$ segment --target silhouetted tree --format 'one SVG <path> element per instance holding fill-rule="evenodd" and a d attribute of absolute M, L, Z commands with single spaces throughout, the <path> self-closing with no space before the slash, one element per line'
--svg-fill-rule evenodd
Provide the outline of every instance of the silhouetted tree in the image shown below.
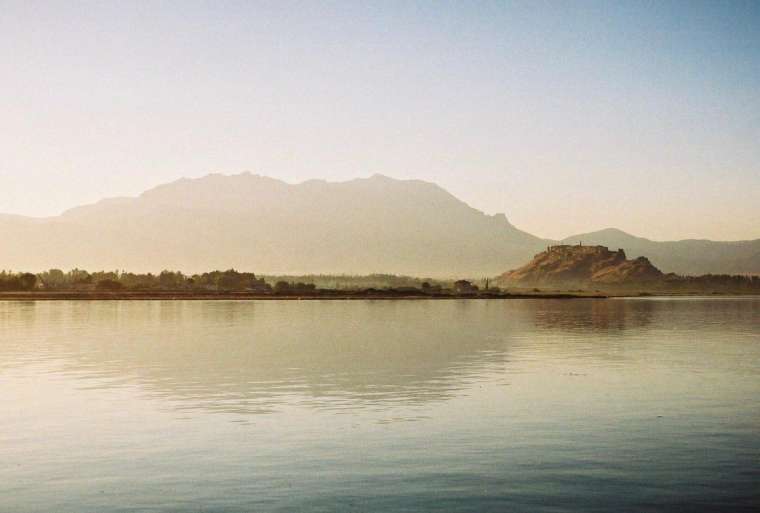
<path fill-rule="evenodd" d="M 31 290 L 35 287 L 37 280 L 36 275 L 29 273 L 23 273 L 19 278 L 19 282 L 21 290 Z"/>
<path fill-rule="evenodd" d="M 478 287 L 470 282 L 466 280 L 459 280 L 454 283 L 455 290 L 457 293 L 464 294 L 474 293 L 474 292 L 478 291 Z"/>
<path fill-rule="evenodd" d="M 289 283 L 285 281 L 279 281 L 275 284 L 274 289 L 275 293 L 284 293 L 289 292 L 291 288 Z"/>
<path fill-rule="evenodd" d="M 65 287 L 68 280 L 64 272 L 59 269 L 51 269 L 38 275 L 38 278 L 44 288 L 49 289 L 57 289 Z"/>

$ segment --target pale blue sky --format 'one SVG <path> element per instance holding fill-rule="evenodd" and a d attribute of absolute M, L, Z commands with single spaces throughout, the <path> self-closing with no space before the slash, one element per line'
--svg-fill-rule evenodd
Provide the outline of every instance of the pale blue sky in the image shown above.
<path fill-rule="evenodd" d="M 539 235 L 554 237 L 611 226 L 656 239 L 699 237 L 719 239 L 760 238 L 760 2 L 207 2 L 4 2 L 0 2 L 0 212 L 45 216 L 107 196 L 134 195 L 151 186 L 184 176 L 251 171 L 294 182 L 314 178 L 341 180 L 378 173 L 437 182 L 473 206 L 489 213 L 504 212 L 515 225 Z"/>

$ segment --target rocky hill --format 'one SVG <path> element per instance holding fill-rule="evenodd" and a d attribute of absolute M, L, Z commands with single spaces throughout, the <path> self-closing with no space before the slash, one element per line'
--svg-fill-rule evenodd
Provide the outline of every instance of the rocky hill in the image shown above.
<path fill-rule="evenodd" d="M 498 280 L 499 285 L 525 287 L 548 286 L 562 288 L 601 286 L 624 286 L 658 282 L 664 278 L 663 273 L 653 266 L 645 256 L 631 260 L 627 259 L 624 250 L 612 251 L 603 246 L 558 245 L 548 247 L 545 251 L 535 255 L 532 261 L 522 267 L 502 274 Z"/>

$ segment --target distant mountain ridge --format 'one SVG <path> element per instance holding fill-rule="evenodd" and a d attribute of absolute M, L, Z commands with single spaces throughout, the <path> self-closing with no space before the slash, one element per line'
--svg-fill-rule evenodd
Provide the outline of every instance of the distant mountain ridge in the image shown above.
<path fill-rule="evenodd" d="M 17 243 L 0 247 L 0 267 L 37 271 L 49 268 L 125 269 L 146 272 L 167 268 L 193 272 L 233 267 L 263 273 L 331 273 L 362 274 L 378 272 L 432 276 L 493 276 L 507 265 L 516 265 L 545 244 L 543 240 L 513 227 L 503 214 L 487 215 L 469 206 L 435 184 L 414 180 L 396 180 L 380 175 L 336 183 L 314 180 L 292 185 L 276 179 L 245 173 L 237 175 L 211 175 L 196 179 L 183 179 L 151 189 L 135 198 L 115 198 L 72 209 L 57 217 L 40 220 L 28 218 L 0 218 L 0 236 Z"/>
<path fill-rule="evenodd" d="M 237 175 L 214 174 L 195 179 L 183 179 L 155 187 L 134 198 L 113 198 L 68 210 L 59 216 L 40 219 L 0 214 L 0 236 L 6 243 L 0 246 L 0 268 L 31 271 L 53 268 L 120 269 L 143 272 L 171 269 L 193 272 L 231 268 L 271 274 L 347 274 L 392 273 L 434 277 L 474 277 L 493 276 L 526 263 L 536 252 L 556 242 L 536 237 L 511 225 L 504 214 L 488 215 L 467 205 L 436 184 L 417 180 L 399 180 L 380 175 L 341 182 L 313 180 L 295 184 L 244 172 Z M 605 230 L 564 239 L 569 243 L 599 244 L 625 250 L 630 256 L 646 256 L 665 272 L 694 273 L 760 273 L 760 241 L 732 242 L 691 241 L 657 242 L 637 238 L 616 230 Z"/>

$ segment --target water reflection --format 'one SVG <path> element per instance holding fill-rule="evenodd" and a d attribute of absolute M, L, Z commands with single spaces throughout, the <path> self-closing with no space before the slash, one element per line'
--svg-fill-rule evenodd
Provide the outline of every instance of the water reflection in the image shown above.
<path fill-rule="evenodd" d="M 757 463 L 760 459 L 760 302 L 756 299 L 702 299 L 597 301 L 201 302 L 0 302 L 0 510 L 80 513 L 184 511 L 202 506 L 215 511 L 410 511 L 444 509 L 455 511 L 554 511 L 558 506 L 569 511 L 755 511 L 757 502 Z"/>
<path fill-rule="evenodd" d="M 4 336 L 0 349 L 0 369 L 29 364 L 49 366 L 50 371 L 76 377 L 84 386 L 98 388 L 137 384 L 150 394 L 178 402 L 178 407 L 244 413 L 274 412 L 283 401 L 291 400 L 325 409 L 390 406 L 445 400 L 484 375 L 498 375 L 507 383 L 511 372 L 520 372 L 519 361 L 535 357 L 537 353 L 621 361 L 628 357 L 632 345 L 652 343 L 647 337 L 621 336 L 645 333 L 660 317 L 668 317 L 668 325 L 680 330 L 709 329 L 710 318 L 724 326 L 728 318 L 740 329 L 757 318 L 758 302 L 710 301 L 681 308 L 678 302 L 594 300 L 573 301 L 517 300 L 509 301 L 334 301 L 194 302 L 0 302 L 0 327 Z M 554 333 L 544 341 L 542 333 Z"/>
<path fill-rule="evenodd" d="M 442 317 L 439 304 L 431 302 L 285 302 L 205 302 L 6 303 L 2 308 L 2 328 L 12 339 L 0 348 L 0 357 L 5 365 L 45 361 L 56 363 L 56 371 L 88 380 L 91 387 L 107 387 L 136 382 L 158 396 L 184 401 L 184 406 L 227 411 L 264 412 L 273 410 L 283 398 L 297 396 L 319 407 L 333 408 L 403 402 L 416 403 L 446 398 L 466 384 L 472 376 L 503 365 L 508 346 L 510 323 L 484 335 L 479 315 L 473 316 L 467 302 L 449 302 L 444 308 L 446 315 Z"/>
<path fill-rule="evenodd" d="M 589 333 L 601 332 L 621 335 L 628 330 L 636 330 L 644 328 L 651 324 L 657 304 L 651 301 L 588 300 L 560 301 L 540 300 L 530 305 L 535 327 L 542 329 Z"/>

